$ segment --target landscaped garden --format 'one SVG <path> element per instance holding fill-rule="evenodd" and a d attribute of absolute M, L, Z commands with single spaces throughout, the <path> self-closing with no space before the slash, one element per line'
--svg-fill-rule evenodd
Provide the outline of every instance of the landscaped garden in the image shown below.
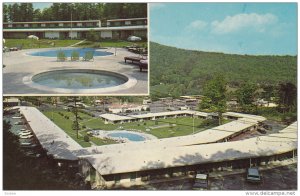
<path fill-rule="evenodd" d="M 42 39 L 38 40 L 30 39 L 5 39 L 5 41 L 4 46 L 8 48 L 19 47 L 21 46 L 23 50 L 24 49 L 44 48 L 61 47 L 68 47 L 81 41 L 83 40 L 72 39 L 74 40 L 68 40 L 62 39 L 64 40 L 54 39 Z M 112 47 L 122 48 L 124 47 L 134 45 L 132 44 L 134 43 L 123 40 L 107 40 L 99 41 L 95 42 L 86 40 L 79 44 L 74 47 L 78 47 L 91 48 Z M 134 44 L 135 44 L 142 47 L 147 47 L 147 42 L 143 41 L 139 42 L 135 42 Z"/>
<path fill-rule="evenodd" d="M 52 109 L 52 110 L 43 111 L 44 115 L 45 115 L 61 128 L 77 142 L 84 147 L 90 146 L 91 145 L 90 141 L 96 145 L 104 145 L 108 144 L 117 143 L 115 141 L 108 139 L 102 139 L 94 137 L 89 137 L 89 141 L 85 141 L 84 138 L 89 130 L 104 130 L 108 131 L 117 130 L 126 130 L 133 131 L 142 132 L 153 135 L 158 138 L 164 138 L 180 136 L 188 135 L 202 131 L 217 125 L 215 121 L 201 119 L 199 118 L 184 117 L 172 118 L 153 120 L 149 120 L 141 122 L 135 122 L 119 124 L 105 124 L 103 120 L 86 112 L 78 112 L 79 120 L 79 139 L 76 135 L 76 130 L 73 129 L 73 124 L 75 117 L 73 113 L 69 111 Z M 229 121 L 224 121 L 225 124 Z"/>

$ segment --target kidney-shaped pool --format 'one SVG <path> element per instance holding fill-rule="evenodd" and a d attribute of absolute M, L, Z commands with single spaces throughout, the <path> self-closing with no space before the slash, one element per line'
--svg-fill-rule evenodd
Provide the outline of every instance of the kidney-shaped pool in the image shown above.
<path fill-rule="evenodd" d="M 62 51 L 63 52 L 64 52 L 67 57 L 71 57 L 71 55 L 73 51 L 78 52 L 79 56 L 82 57 L 88 52 L 92 52 L 93 54 L 93 56 L 106 56 L 113 55 L 113 53 L 105 51 L 98 50 L 93 48 L 63 48 L 61 49 L 53 49 L 37 51 L 27 53 L 27 55 L 35 56 L 52 57 L 57 57 L 58 52 Z"/>

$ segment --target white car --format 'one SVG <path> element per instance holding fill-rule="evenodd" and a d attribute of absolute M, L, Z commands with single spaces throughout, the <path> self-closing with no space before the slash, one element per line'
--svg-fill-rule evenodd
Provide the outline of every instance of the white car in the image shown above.
<path fill-rule="evenodd" d="M 141 37 L 133 36 L 129 36 L 127 40 L 130 41 L 141 41 L 142 40 Z"/>

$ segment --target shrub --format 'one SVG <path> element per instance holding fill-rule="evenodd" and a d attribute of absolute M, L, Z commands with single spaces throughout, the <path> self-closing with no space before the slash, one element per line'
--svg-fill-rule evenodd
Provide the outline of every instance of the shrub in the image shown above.
<path fill-rule="evenodd" d="M 85 129 L 86 127 L 86 125 L 82 125 L 82 128 Z"/>
<path fill-rule="evenodd" d="M 99 40 L 99 36 L 94 30 L 90 30 L 87 34 L 86 36 L 88 41 L 90 41 L 95 42 Z"/>
<path fill-rule="evenodd" d="M 91 141 L 90 140 L 89 136 L 87 135 L 84 136 L 84 141 L 87 142 Z"/>

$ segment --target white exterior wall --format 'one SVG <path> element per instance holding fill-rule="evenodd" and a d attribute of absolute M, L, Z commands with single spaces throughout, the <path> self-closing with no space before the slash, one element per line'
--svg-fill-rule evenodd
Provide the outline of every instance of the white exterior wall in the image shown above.
<path fill-rule="evenodd" d="M 69 37 L 76 38 L 77 38 L 77 34 L 78 36 L 77 31 L 71 31 L 73 32 L 69 32 Z"/>
<path fill-rule="evenodd" d="M 112 38 L 112 31 L 101 31 L 101 38 Z"/>
<path fill-rule="evenodd" d="M 63 27 L 63 23 L 59 23 L 59 27 Z"/>
<path fill-rule="evenodd" d="M 82 23 L 77 23 L 77 26 L 80 27 L 82 26 Z"/>
<path fill-rule="evenodd" d="M 41 24 L 41 27 L 46 27 L 46 24 Z"/>
<path fill-rule="evenodd" d="M 29 25 L 28 24 L 24 24 L 24 27 L 29 27 Z"/>
<path fill-rule="evenodd" d="M 125 21 L 125 25 L 131 25 L 131 21 Z"/>
<path fill-rule="evenodd" d="M 12 24 L 8 24 L 8 28 L 9 26 L 10 28 L 14 26 Z"/>
<path fill-rule="evenodd" d="M 59 32 L 47 32 L 46 30 L 45 34 L 45 38 L 59 38 Z"/>

